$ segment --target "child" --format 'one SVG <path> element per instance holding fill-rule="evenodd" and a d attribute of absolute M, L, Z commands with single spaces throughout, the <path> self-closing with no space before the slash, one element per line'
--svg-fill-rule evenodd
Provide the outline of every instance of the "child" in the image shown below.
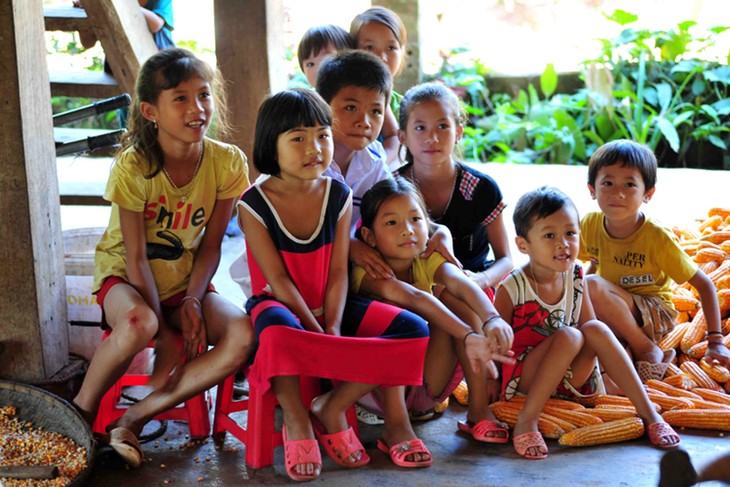
<path fill-rule="evenodd" d="M 547 457 L 547 446 L 537 429 L 538 417 L 547 400 L 554 394 L 570 397 L 596 394 L 599 390 L 600 376 L 595 366 L 597 357 L 611 378 L 633 403 L 646 425 L 651 443 L 659 447 L 671 447 L 679 444 L 680 438 L 653 408 L 629 358 L 609 328 L 595 318 L 587 290 L 583 286 L 582 268 L 575 262 L 579 245 L 579 215 L 571 200 L 557 189 L 543 187 L 523 195 L 518 201 L 513 214 L 517 248 L 529 257 L 528 262 L 508 275 L 496 291 L 495 306 L 502 316 L 515 329 L 513 350 L 517 360 L 515 364 L 503 364 L 503 396 L 506 401 L 518 394 L 528 395 L 515 424 L 513 443 L 517 453 L 529 459 L 541 459 Z"/>
<path fill-rule="evenodd" d="M 506 443 L 508 439 L 507 426 L 498 423 L 489 408 L 486 385 L 488 370 L 485 363 L 492 357 L 500 361 L 510 361 L 506 355 L 512 343 L 512 330 L 500 317 L 482 291 L 455 266 L 436 253 L 427 258 L 420 257 L 428 236 L 427 214 L 418 190 L 406 179 L 380 181 L 368 191 L 363 199 L 361 237 L 370 246 L 380 252 L 395 273 L 395 279 L 371 278 L 362 267 L 354 267 L 351 276 L 351 287 L 353 291 L 375 296 L 424 316 L 430 324 L 430 336 L 424 371 L 424 385 L 411 388 L 406 402 L 411 410 L 423 411 L 448 397 L 462 379 L 462 369 L 470 386 L 469 405 L 466 421 L 459 423 L 459 429 L 468 432 L 475 440 L 490 443 Z M 430 293 L 435 283 L 441 285 L 470 308 L 472 316 L 468 322 L 459 319 Z M 380 439 L 377 447 L 388 452 L 388 442 Z"/>
<path fill-rule="evenodd" d="M 683 450 L 678 449 L 667 452 L 662 458 L 660 462 L 660 474 L 659 487 L 689 487 L 697 484 L 715 480 L 726 483 L 730 483 L 730 452 L 726 451 L 713 458 L 710 462 L 697 469 L 699 473 L 694 467 L 688 453 Z"/>
<path fill-rule="evenodd" d="M 679 246 L 675 235 L 655 221 L 646 217 L 640 210 L 642 203 L 648 203 L 654 194 L 658 163 L 653 153 L 646 147 L 629 140 L 616 140 L 603 145 L 590 157 L 588 173 L 588 188 L 592 197 L 597 200 L 601 212 L 586 214 L 581 223 L 581 251 L 579 258 L 586 261 L 590 260 L 587 281 L 596 315 L 627 343 L 642 379 L 661 379 L 674 355 L 674 350 L 663 353 L 656 343 L 675 326 L 676 312 L 670 300 L 672 281 L 679 283 L 689 282 L 698 292 L 707 324 L 709 344 L 706 357 L 726 366 L 730 365 L 730 351 L 720 343 L 722 338 L 719 307 L 714 284 Z"/>
<path fill-rule="evenodd" d="M 462 135 L 464 116 L 457 97 L 452 90 L 439 83 L 425 83 L 409 89 L 401 102 L 399 118 L 399 138 L 406 148 L 406 165 L 397 170 L 397 174 L 407 178 L 417 186 L 423 196 L 431 219 L 449 228 L 453 236 L 454 252 L 469 276 L 493 299 L 494 289 L 502 278 L 513 268 L 507 235 L 502 213 L 505 207 L 499 187 L 491 177 L 454 160 L 453 152 Z M 489 259 L 490 249 L 493 253 L 494 260 Z"/>
<path fill-rule="evenodd" d="M 252 349 L 253 335 L 249 321 L 240 309 L 216 293 L 210 283 L 220 259 L 222 238 L 236 197 L 248 186 L 245 157 L 238 148 L 204 137 L 214 118 L 217 78 L 213 70 L 187 50 L 173 48 L 157 53 L 145 62 L 137 77 L 135 99 L 130 112 L 130 126 L 109 178 L 105 198 L 113 203 L 109 226 L 96 248 L 94 292 L 102 309 L 102 326 L 114 331 L 97 349 L 80 390 L 73 402 L 90 424 L 94 421 L 102 395 L 122 376 L 136 354 L 144 349 L 150 340 L 158 336 L 154 376 L 164 381 L 180 355 L 172 329 L 182 331 L 184 363 L 165 385 L 128 409 L 109 429 L 108 443 L 133 467 L 139 466 L 143 456 L 137 437 L 145 424 L 155 415 L 211 387 L 235 371 Z M 208 352 L 209 343 L 216 346 Z"/>
<path fill-rule="evenodd" d="M 258 337 L 267 326 L 277 325 L 338 336 L 379 336 L 385 338 L 414 338 L 425 347 L 427 328 L 422 319 L 403 311 L 396 319 L 384 319 L 378 312 L 381 302 L 362 308 L 363 300 L 347 300 L 347 257 L 350 234 L 351 206 L 350 190 L 346 185 L 322 175 L 333 159 L 332 116 L 329 108 L 316 92 L 309 90 L 288 90 L 272 96 L 261 105 L 257 120 L 253 159 L 256 168 L 263 174 L 239 202 L 239 222 L 246 236 L 253 295 L 246 303 L 246 311 L 251 315 Z M 318 433 L 327 452 L 336 463 L 349 468 L 359 467 L 369 463 L 369 456 L 345 420 L 345 412 L 359 398 L 377 386 L 369 384 L 341 382 L 330 392 L 316 399 L 312 405 L 312 418 L 319 424 Z M 311 480 L 319 475 L 321 462 L 310 420 L 306 407 L 301 402 L 298 376 L 276 376 L 272 381 L 274 392 L 283 411 L 284 422 L 283 431 L 287 473 L 294 480 Z M 400 364 L 405 368 L 419 366 Z"/>
<path fill-rule="evenodd" d="M 316 80 L 320 65 L 324 59 L 334 54 L 351 48 L 351 40 L 347 31 L 341 27 L 330 24 L 312 27 L 307 30 L 301 39 L 299 44 L 297 53 L 299 65 L 307 80 L 312 87 L 316 86 Z"/>
<path fill-rule="evenodd" d="M 397 76 L 403 68 L 406 50 L 407 33 L 404 25 L 400 18 L 392 11 L 384 7 L 375 6 L 359 14 L 352 20 L 350 28 L 350 35 L 355 48 L 373 53 L 386 65 L 392 77 Z M 397 135 L 398 128 L 396 114 L 399 97 L 395 93 L 384 115 L 384 122 L 381 133 L 382 141 L 387 154 L 387 164 L 397 166 L 398 162 L 397 158 L 399 145 Z"/>

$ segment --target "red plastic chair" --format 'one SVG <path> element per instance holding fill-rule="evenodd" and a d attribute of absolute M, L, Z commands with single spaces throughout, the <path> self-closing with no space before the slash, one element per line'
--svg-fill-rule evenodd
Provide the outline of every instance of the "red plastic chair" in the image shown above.
<path fill-rule="evenodd" d="M 212 435 L 215 441 L 220 442 L 224 440 L 226 432 L 230 433 L 245 445 L 245 463 L 252 468 L 260 468 L 272 465 L 275 447 L 283 444 L 281 432 L 275 428 L 276 399 L 271 387 L 263 391 L 258 384 L 266 384 L 270 377 L 278 375 L 299 375 L 303 405 L 308 405 L 320 393 L 318 377 L 344 381 L 351 381 L 362 377 L 363 371 L 362 363 L 351 359 L 365 348 L 372 351 L 372 360 L 387 364 L 380 370 L 368 375 L 372 383 L 389 385 L 421 383 L 422 367 L 402 373 L 387 366 L 395 362 L 417 364 L 425 352 L 426 341 L 413 340 L 409 351 L 403 354 L 403 345 L 410 340 L 387 340 L 363 338 L 345 338 L 300 331 L 285 327 L 274 326 L 266 329 L 259 338 L 259 345 L 254 364 L 246 371 L 249 382 L 249 394 L 247 399 L 233 400 L 234 375 L 230 376 L 218 385 Z M 348 424 L 359 434 L 354 406 L 347 413 Z M 231 415 L 241 411 L 248 411 L 246 425 L 239 424 Z"/>
<path fill-rule="evenodd" d="M 210 417 L 209 417 L 211 401 L 206 390 L 182 404 L 156 415 L 153 419 L 158 420 L 170 420 L 187 421 L 191 438 L 204 438 L 209 436 L 210 432 Z M 133 374 L 125 373 L 109 390 L 102 398 L 97 416 L 92 429 L 96 433 L 105 433 L 107 426 L 123 415 L 128 406 L 119 404 L 124 387 L 148 385 L 150 376 L 146 374 Z M 105 340 L 111 334 L 111 330 L 107 330 L 101 340 Z M 155 342 L 150 342 L 147 348 L 153 348 Z"/>

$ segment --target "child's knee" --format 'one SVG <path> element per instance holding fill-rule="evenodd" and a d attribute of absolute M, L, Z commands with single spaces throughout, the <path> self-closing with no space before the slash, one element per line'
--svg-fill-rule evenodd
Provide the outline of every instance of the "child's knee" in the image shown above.
<path fill-rule="evenodd" d="M 608 326 L 604 323 L 598 320 L 590 320 L 583 324 L 580 329 L 581 333 L 587 337 L 599 337 L 612 336 L 613 333 Z"/>
<path fill-rule="evenodd" d="M 562 327 L 555 331 L 553 335 L 553 342 L 565 350 L 579 351 L 583 347 L 585 340 L 581 331 L 576 328 L 565 326 L 567 327 Z"/>
<path fill-rule="evenodd" d="M 136 345 L 136 348 L 144 348 L 150 340 L 154 338 L 159 330 L 159 323 L 156 315 L 148 306 L 140 304 L 134 306 L 126 312 L 121 320 L 115 324 L 114 329 L 117 333 L 118 339 L 122 339 Z"/>
<path fill-rule="evenodd" d="M 400 338 L 427 338 L 430 334 L 428 324 L 425 320 L 416 314 L 406 310 L 403 310 L 395 319 L 393 325 L 397 326 L 397 331 Z"/>

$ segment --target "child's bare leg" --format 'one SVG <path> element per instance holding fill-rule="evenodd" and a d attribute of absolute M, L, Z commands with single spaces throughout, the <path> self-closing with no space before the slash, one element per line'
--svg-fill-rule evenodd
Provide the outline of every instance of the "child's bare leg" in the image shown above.
<path fill-rule="evenodd" d="M 178 380 L 169 382 L 163 387 L 154 391 L 142 400 L 129 408 L 116 424 L 125 427 L 138 435 L 146 423 L 157 414 L 178 404 L 213 386 L 232 374 L 248 356 L 252 350 L 253 338 L 253 331 L 250 320 L 239 308 L 215 293 L 208 293 L 203 302 L 203 308 L 209 343 L 216 345 L 212 349 L 194 358 L 181 367 Z"/>
<path fill-rule="evenodd" d="M 149 380 L 149 386 L 156 389 L 164 385 L 170 374 L 181 362 L 182 344 L 177 332 L 168 326 L 163 326 L 159 331 L 155 344 L 154 351 L 154 368 Z"/>
<path fill-rule="evenodd" d="M 519 384 L 519 390 L 528 394 L 524 405 L 518 416 L 514 430 L 514 436 L 533 431 L 538 431 L 538 418 L 546 402 L 555 391 L 575 357 L 584 345 L 583 337 L 579 330 L 569 327 L 564 327 L 559 329 L 529 353 L 523 362 L 522 373 Z M 529 448 L 526 453 L 529 457 L 547 453 Z"/>
<path fill-rule="evenodd" d="M 646 336 L 640 327 L 636 316 L 638 312 L 630 294 L 620 287 L 597 276 L 591 275 L 586 278 L 592 303 L 598 319 L 608 325 L 611 330 L 627 342 L 636 361 L 647 361 L 653 363 L 661 363 L 663 356 L 663 352 L 653 341 Z"/>
<path fill-rule="evenodd" d="M 154 313 L 135 289 L 126 284 L 117 284 L 108 291 L 105 301 L 105 313 L 107 321 L 113 330 L 112 334 L 99 345 L 92 359 L 80 390 L 72 402 L 79 409 L 87 422 L 92 424 L 96 416 L 101 398 L 125 372 L 138 352 L 144 349 L 158 331 L 158 321 Z"/>
<path fill-rule="evenodd" d="M 604 323 L 596 320 L 592 320 L 583 324 L 580 329 L 585 337 L 586 345 L 581 353 L 587 353 L 590 357 L 590 368 L 593 368 L 593 357 L 597 356 L 607 373 L 633 403 L 638 413 L 647 425 L 664 421 L 652 406 L 649 398 L 629 358 L 614 335 Z M 675 444 L 679 442 L 679 436 L 672 438 L 665 438 L 667 444 Z M 576 376 L 578 376 L 577 369 L 575 366 Z M 587 378 L 586 374 L 583 380 Z"/>
<path fill-rule="evenodd" d="M 405 401 L 405 386 L 381 388 L 384 418 L 384 431 L 382 437 L 386 444 L 390 446 L 395 445 L 401 442 L 416 439 L 417 437 L 412 427 Z M 413 453 L 405 457 L 405 460 L 411 462 L 424 462 L 430 459 L 430 456 L 424 453 Z"/>
<path fill-rule="evenodd" d="M 700 482 L 711 481 L 715 480 L 730 483 L 730 452 L 721 455 L 717 457 L 709 463 L 699 468 L 697 481 Z"/>
<path fill-rule="evenodd" d="M 272 378 L 272 385 L 274 392 L 283 412 L 283 420 L 286 430 L 287 439 L 294 440 L 314 439 L 314 434 L 309 417 L 308 411 L 301 401 L 299 376 L 280 376 Z M 320 466 L 312 463 L 296 465 L 294 469 L 299 475 L 319 475 L 320 471 Z"/>
<path fill-rule="evenodd" d="M 311 405 L 311 411 L 325 427 L 328 433 L 332 433 L 344 431 L 349 427 L 346 417 L 347 410 L 359 399 L 366 394 L 374 390 L 376 386 L 369 384 L 346 382 L 339 384 L 329 392 L 315 399 Z M 362 451 L 356 451 L 349 457 L 344 460 L 348 463 L 355 463 L 359 461 L 362 456 Z"/>

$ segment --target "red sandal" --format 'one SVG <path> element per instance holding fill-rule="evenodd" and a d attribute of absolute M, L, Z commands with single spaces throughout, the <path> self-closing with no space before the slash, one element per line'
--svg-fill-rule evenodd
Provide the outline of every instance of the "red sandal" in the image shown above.
<path fill-rule="evenodd" d="M 472 435 L 473 438 L 478 441 L 488 443 L 503 444 L 508 442 L 509 437 L 509 433 L 508 429 L 496 422 L 486 419 L 485 419 L 475 423 L 468 421 L 458 421 L 458 429 Z M 496 433 L 504 433 L 504 436 L 496 436 Z M 488 434 L 492 432 L 492 436 Z"/>
<path fill-rule="evenodd" d="M 533 431 L 519 435 L 518 435 L 513 438 L 513 442 L 514 448 L 517 453 L 525 458 L 535 460 L 547 458 L 547 447 L 542 435 L 538 432 Z M 536 455 L 531 455 L 527 453 L 530 448 L 537 449 L 539 453 Z"/>
<path fill-rule="evenodd" d="M 310 418 L 315 434 L 328 456 L 339 465 L 349 468 L 356 468 L 366 465 L 370 462 L 370 458 L 362 444 L 355 433 L 352 427 L 342 431 L 330 434 L 326 433 L 326 429 L 319 419 L 312 413 L 310 413 Z M 362 453 L 360 459 L 355 462 L 347 462 L 346 459 L 354 453 L 359 451 Z"/>
<path fill-rule="evenodd" d="M 391 459 L 397 466 L 410 468 L 423 467 L 428 467 L 432 465 L 433 459 L 431 454 L 422 440 L 418 438 L 404 441 L 390 447 L 381 439 L 376 440 L 378 449 L 389 454 Z M 430 455 L 428 460 L 418 462 L 406 460 L 406 456 L 416 453 L 422 453 Z"/>
<path fill-rule="evenodd" d="M 318 477 L 321 470 L 322 462 L 318 441 L 314 439 L 294 440 L 288 440 L 285 423 L 282 427 L 282 432 L 285 455 L 285 465 L 287 474 L 292 480 L 299 481 L 305 481 L 312 480 Z M 314 464 L 318 466 L 318 471 L 310 475 L 296 473 L 295 467 L 303 464 Z"/>
<path fill-rule="evenodd" d="M 647 426 L 647 432 L 651 443 L 655 446 L 662 448 L 672 448 L 678 446 L 681 440 L 680 440 L 679 436 L 671 426 L 665 422 L 661 421 L 657 421 Z M 677 442 L 670 443 L 674 438 Z"/>

